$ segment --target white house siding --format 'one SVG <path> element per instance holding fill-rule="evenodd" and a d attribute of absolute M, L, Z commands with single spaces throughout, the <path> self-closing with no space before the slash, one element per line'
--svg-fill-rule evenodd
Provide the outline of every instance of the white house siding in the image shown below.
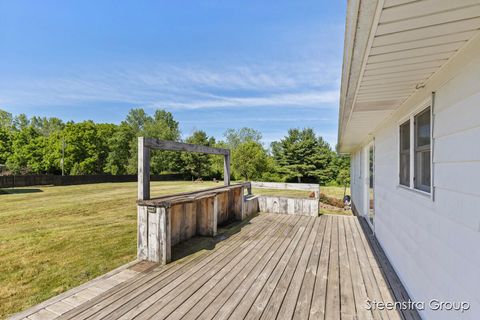
<path fill-rule="evenodd" d="M 480 40 L 476 39 L 446 65 L 427 85 L 408 100 L 395 115 L 373 133 L 375 140 L 375 234 L 414 301 L 427 301 L 434 299 L 453 301 L 465 300 L 471 303 L 471 310 L 463 314 L 451 311 L 440 312 L 427 309 L 420 312 L 424 319 L 480 319 Z M 434 111 L 434 200 L 423 194 L 398 186 L 398 122 L 419 107 L 422 101 L 430 97 L 432 90 L 436 92 Z M 352 197 L 358 210 L 363 213 L 365 177 L 358 174 L 358 158 L 362 155 L 357 151 L 352 156 Z"/>

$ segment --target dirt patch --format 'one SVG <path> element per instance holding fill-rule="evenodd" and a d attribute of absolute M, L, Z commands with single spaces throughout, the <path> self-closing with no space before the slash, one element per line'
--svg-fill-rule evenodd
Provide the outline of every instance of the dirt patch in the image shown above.
<path fill-rule="evenodd" d="M 322 204 L 326 204 L 331 206 L 334 207 L 342 209 L 344 208 L 344 204 L 342 200 L 342 199 L 331 197 L 323 193 L 320 193 L 320 201 Z"/>

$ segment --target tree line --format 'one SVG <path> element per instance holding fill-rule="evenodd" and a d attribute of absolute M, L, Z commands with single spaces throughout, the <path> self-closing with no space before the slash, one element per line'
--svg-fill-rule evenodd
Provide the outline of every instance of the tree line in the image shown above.
<path fill-rule="evenodd" d="M 170 112 L 159 109 L 152 115 L 147 114 L 142 108 L 131 109 L 125 119 L 119 124 L 96 123 L 92 121 L 74 122 L 66 122 L 54 117 L 27 117 L 24 113 L 14 117 L 8 112 L 0 110 L 0 163 L 8 174 L 61 174 L 63 169 L 64 173 L 70 175 L 97 174 L 137 174 L 137 137 L 143 136 L 215 147 L 229 148 L 231 152 L 232 178 L 236 180 L 252 180 L 298 182 L 314 182 L 322 184 L 349 184 L 349 158 L 338 155 L 322 137 L 316 135 L 312 128 L 290 129 L 285 137 L 266 146 L 262 142 L 262 133 L 251 128 L 231 129 L 226 130 L 223 139 L 217 140 L 202 130 L 195 130 L 188 138 L 182 139 L 178 123 Z M 188 179 L 221 179 L 223 172 L 223 157 L 212 155 L 163 151 L 151 151 L 151 174 L 170 173 L 181 173 Z"/>

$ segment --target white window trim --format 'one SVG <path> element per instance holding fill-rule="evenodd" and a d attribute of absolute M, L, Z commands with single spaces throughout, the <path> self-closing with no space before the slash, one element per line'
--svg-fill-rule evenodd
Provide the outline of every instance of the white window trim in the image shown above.
<path fill-rule="evenodd" d="M 397 121 L 397 147 L 396 151 L 397 155 L 397 188 L 411 191 L 424 196 L 428 196 L 433 201 L 434 188 L 433 183 L 433 149 L 434 145 L 433 132 L 433 103 L 431 98 L 428 98 L 409 113 Z M 415 170 L 415 156 L 414 158 L 415 150 L 415 129 L 414 120 L 416 116 L 428 108 L 430 106 L 430 135 L 431 139 L 430 144 L 430 168 L 431 172 L 430 179 L 430 192 L 428 192 L 415 188 L 414 182 Z M 410 122 L 410 182 L 409 186 L 402 185 L 400 182 L 400 126 L 409 120 Z"/>

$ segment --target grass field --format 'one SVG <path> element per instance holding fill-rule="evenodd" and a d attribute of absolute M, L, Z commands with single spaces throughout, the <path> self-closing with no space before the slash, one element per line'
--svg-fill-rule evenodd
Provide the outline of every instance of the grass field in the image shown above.
<path fill-rule="evenodd" d="M 107 183 L 87 185 L 58 187 L 37 187 L 21 188 L 13 190 L 3 189 L 4 194 L 0 195 L 0 318 L 27 308 L 109 271 L 134 259 L 136 254 L 136 183 Z M 152 196 L 190 191 L 219 185 L 209 182 L 195 184 L 188 182 L 152 182 Z M 332 187 L 322 187 L 322 191 L 332 196 L 343 195 L 343 189 Z M 294 196 L 304 196 L 303 192 L 297 193 L 288 193 Z"/>

